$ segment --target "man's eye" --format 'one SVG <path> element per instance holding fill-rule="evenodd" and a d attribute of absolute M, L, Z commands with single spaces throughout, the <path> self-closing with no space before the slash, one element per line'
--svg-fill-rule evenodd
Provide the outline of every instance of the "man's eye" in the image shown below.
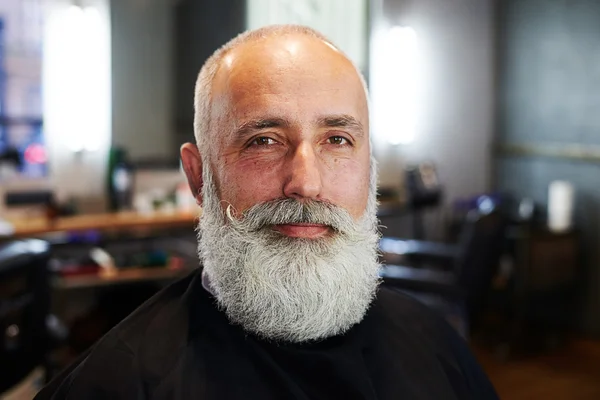
<path fill-rule="evenodd" d="M 328 139 L 328 140 L 330 144 L 339 145 L 345 145 L 349 144 L 349 142 L 346 138 L 339 136 L 333 136 L 329 138 Z"/>
<path fill-rule="evenodd" d="M 250 144 L 250 145 L 261 146 L 265 146 L 272 145 L 276 143 L 276 141 L 268 137 L 260 137 L 253 139 Z"/>

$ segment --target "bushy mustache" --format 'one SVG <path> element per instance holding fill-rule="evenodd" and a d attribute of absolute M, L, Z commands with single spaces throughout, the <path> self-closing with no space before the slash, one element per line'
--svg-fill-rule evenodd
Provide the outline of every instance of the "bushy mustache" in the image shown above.
<path fill-rule="evenodd" d="M 227 209 L 227 216 L 233 227 L 240 231 L 249 232 L 256 232 L 276 225 L 289 224 L 319 224 L 328 226 L 340 233 L 353 233 L 356 229 L 356 223 L 350 214 L 345 209 L 327 202 L 312 200 L 305 200 L 301 201 L 290 198 L 284 198 L 265 202 L 257 204 L 246 210 L 238 217 L 232 214 L 230 208 Z"/>

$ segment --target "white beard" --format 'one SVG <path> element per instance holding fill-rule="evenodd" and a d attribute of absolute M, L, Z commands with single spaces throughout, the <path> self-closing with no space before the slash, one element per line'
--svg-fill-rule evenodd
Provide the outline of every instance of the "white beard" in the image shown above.
<path fill-rule="evenodd" d="M 363 217 L 356 223 L 344 209 L 318 202 L 302 203 L 287 199 L 284 205 L 276 206 L 270 202 L 252 207 L 239 220 L 221 208 L 209 165 L 204 165 L 203 211 L 198 228 L 199 240 L 199 255 L 217 301 L 232 322 L 263 338 L 293 342 L 313 341 L 341 334 L 362 320 L 375 295 L 379 283 L 378 242 L 376 211 L 376 174 L 374 160 L 371 167 L 371 187 L 367 209 Z M 278 233 L 267 225 L 293 222 L 324 223 L 334 226 L 333 235 L 320 239 L 289 238 Z"/>

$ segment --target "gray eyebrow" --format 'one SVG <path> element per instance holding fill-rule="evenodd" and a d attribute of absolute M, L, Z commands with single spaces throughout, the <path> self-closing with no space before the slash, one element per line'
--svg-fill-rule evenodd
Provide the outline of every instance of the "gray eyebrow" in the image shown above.
<path fill-rule="evenodd" d="M 236 130 L 236 136 L 243 136 L 254 131 L 258 131 L 264 129 L 278 127 L 287 127 L 290 125 L 288 121 L 282 118 L 272 118 L 268 117 L 266 118 L 259 118 L 250 120 L 245 122 L 239 126 Z"/>
<path fill-rule="evenodd" d="M 364 132 L 364 128 L 361 122 L 355 118 L 350 115 L 343 114 L 339 115 L 324 116 L 318 119 L 318 125 L 320 126 L 336 128 L 348 128 L 352 130 L 356 133 L 362 136 Z"/>

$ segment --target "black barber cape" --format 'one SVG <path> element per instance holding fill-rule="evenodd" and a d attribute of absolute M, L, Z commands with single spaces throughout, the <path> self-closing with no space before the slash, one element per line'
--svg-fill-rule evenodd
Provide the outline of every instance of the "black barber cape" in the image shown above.
<path fill-rule="evenodd" d="M 479 400 L 498 399 L 493 388 L 463 341 L 446 322 L 424 306 L 407 296 L 381 287 L 376 299 L 362 322 L 343 335 L 312 344 L 277 344 L 259 339 L 245 332 L 241 327 L 230 324 L 225 314 L 217 308 L 214 298 L 202 286 L 200 272 L 196 272 L 161 291 L 113 329 L 76 363 L 63 372 L 38 394 L 37 399 L 193 399 L 198 400 L 211 399 L 312 399 L 391 399 L 414 400 L 475 399 Z"/>

